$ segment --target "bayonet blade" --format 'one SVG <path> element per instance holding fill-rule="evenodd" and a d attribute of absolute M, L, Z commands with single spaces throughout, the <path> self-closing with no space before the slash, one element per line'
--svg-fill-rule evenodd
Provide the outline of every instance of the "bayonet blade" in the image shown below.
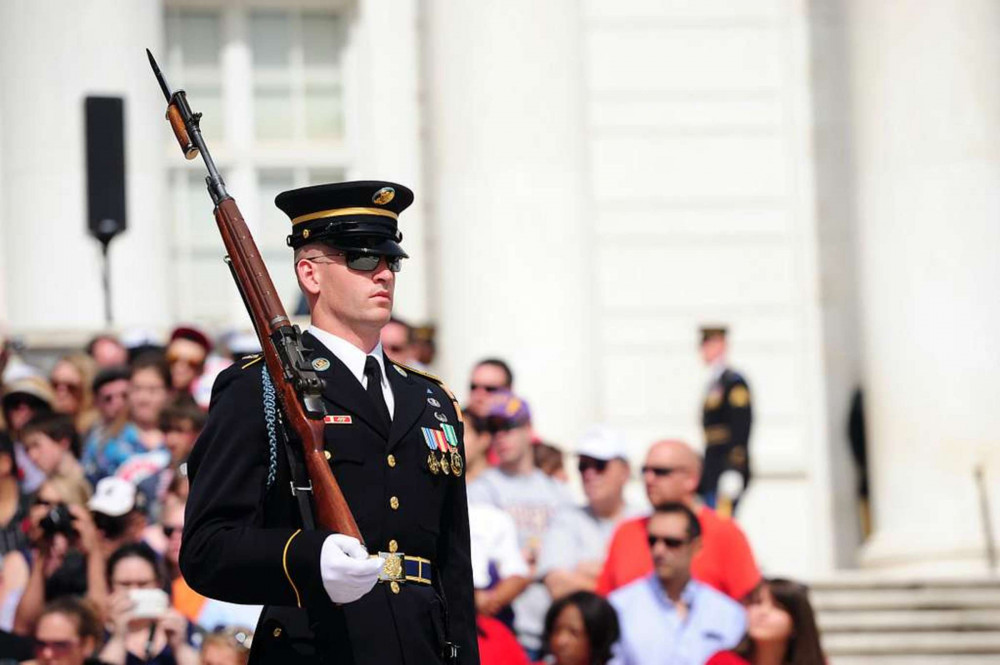
<path fill-rule="evenodd" d="M 146 50 L 149 62 L 167 101 L 171 101 L 172 94 L 167 83 L 156 62 L 150 50 L 147 48 Z"/>

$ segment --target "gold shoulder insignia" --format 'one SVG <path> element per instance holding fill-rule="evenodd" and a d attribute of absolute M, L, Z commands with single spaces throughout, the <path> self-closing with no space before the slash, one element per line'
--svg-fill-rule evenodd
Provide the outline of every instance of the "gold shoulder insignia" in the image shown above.
<path fill-rule="evenodd" d="M 393 361 L 394 366 L 401 367 L 408 371 L 423 377 L 431 381 L 441 387 L 453 403 L 458 420 L 464 425 L 464 420 L 459 402 L 451 390 L 447 386 L 441 378 L 422 370 L 416 369 L 407 365 Z"/>
<path fill-rule="evenodd" d="M 750 401 L 750 397 L 749 392 L 745 386 L 739 385 L 730 390 L 729 401 L 734 408 L 744 408 L 748 406 Z"/>
<path fill-rule="evenodd" d="M 263 359 L 262 354 L 253 354 L 248 356 L 244 356 L 241 360 L 245 362 L 241 367 L 241 369 L 245 369 L 253 365 Z"/>

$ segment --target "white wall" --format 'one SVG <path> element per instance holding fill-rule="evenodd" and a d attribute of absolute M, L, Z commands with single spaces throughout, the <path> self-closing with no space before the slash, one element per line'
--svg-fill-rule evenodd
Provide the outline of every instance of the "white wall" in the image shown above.
<path fill-rule="evenodd" d="M 56 329 L 93 330 L 103 327 L 104 300 L 100 282 L 100 245 L 86 234 L 86 189 L 83 103 L 86 95 L 112 95 L 125 97 L 128 233 L 113 242 L 111 251 L 114 310 L 117 324 L 161 324 L 168 320 L 165 254 L 164 175 L 160 150 L 164 103 L 145 58 L 144 47 L 157 48 L 162 42 L 162 6 L 158 0 L 122 3 L 109 0 L 90 0 L 74 3 L 72 12 L 61 1 L 24 1 L 0 3 L 0 76 L 5 90 L 0 103 L 0 128 L 4 167 L 2 183 L 3 261 L 7 295 L 6 313 L 10 326 L 18 331 Z"/>

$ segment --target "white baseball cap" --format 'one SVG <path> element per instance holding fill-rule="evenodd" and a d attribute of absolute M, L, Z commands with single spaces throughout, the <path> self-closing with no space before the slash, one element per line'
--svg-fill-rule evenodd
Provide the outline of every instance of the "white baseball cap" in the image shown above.
<path fill-rule="evenodd" d="M 93 495 L 88 503 L 88 508 L 92 511 L 104 514 L 113 517 L 119 517 L 131 512 L 136 505 L 136 487 L 130 482 L 121 478 L 110 476 L 98 481 Z"/>
<path fill-rule="evenodd" d="M 628 453 L 629 447 L 627 439 L 620 431 L 606 425 L 597 425 L 589 429 L 578 442 L 576 449 L 577 455 L 606 461 L 616 459 L 628 460 Z"/>

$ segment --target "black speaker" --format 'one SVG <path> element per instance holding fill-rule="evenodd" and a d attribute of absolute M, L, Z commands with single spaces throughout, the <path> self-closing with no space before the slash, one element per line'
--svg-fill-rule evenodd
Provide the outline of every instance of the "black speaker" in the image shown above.
<path fill-rule="evenodd" d="M 106 246 L 112 238 L 126 229 L 125 168 L 124 103 L 122 97 L 87 97 L 85 101 L 88 220 L 89 232 Z"/>

